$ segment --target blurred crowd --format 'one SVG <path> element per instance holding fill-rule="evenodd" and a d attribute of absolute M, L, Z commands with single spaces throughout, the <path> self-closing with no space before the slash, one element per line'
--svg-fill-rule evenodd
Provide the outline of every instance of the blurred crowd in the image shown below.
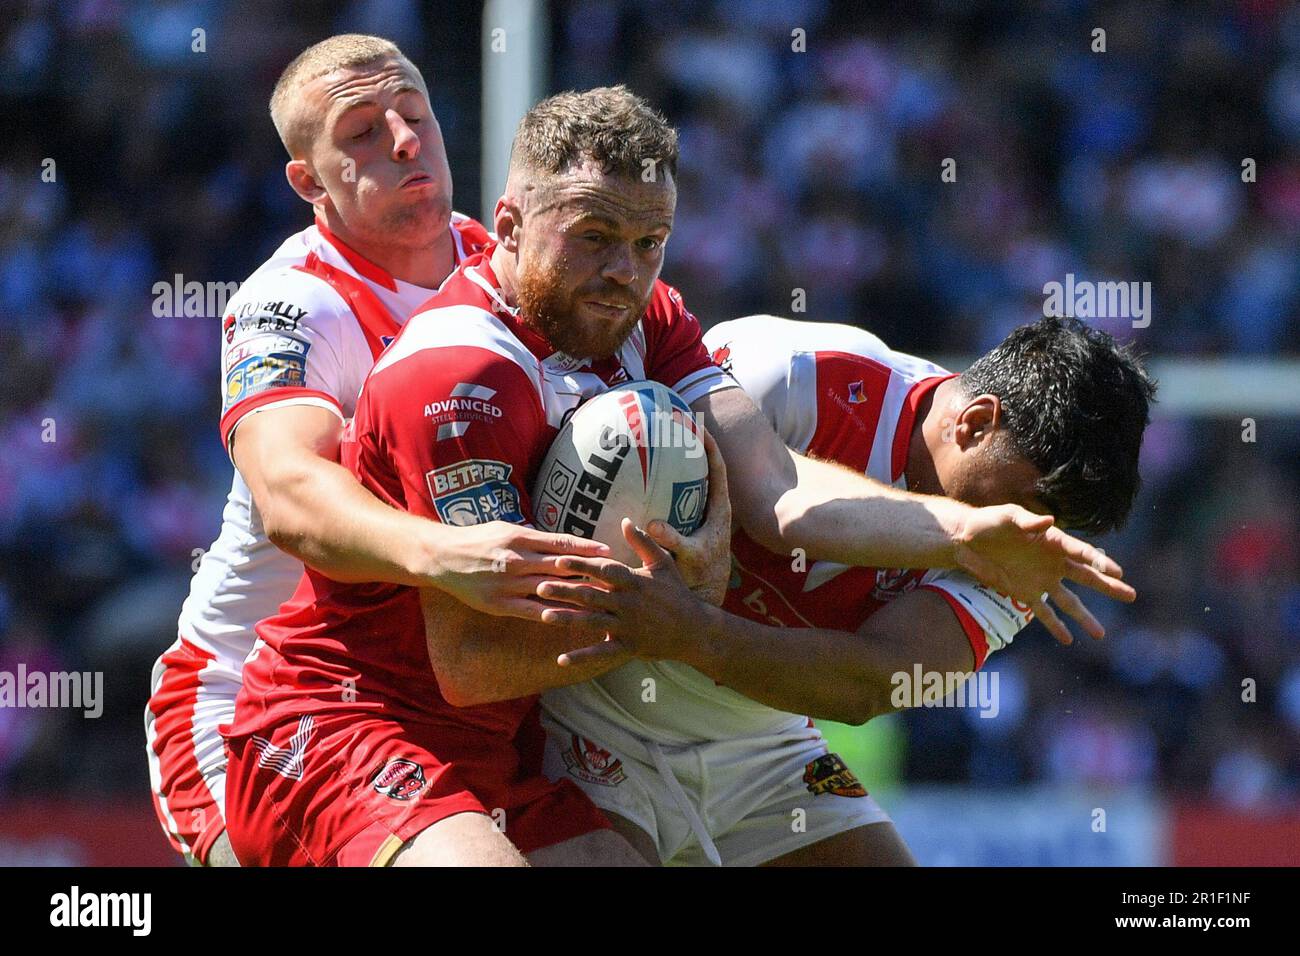
<path fill-rule="evenodd" d="M 552 4 L 553 90 L 623 81 L 661 107 L 681 131 L 678 216 L 664 274 L 705 324 L 756 311 L 865 325 L 901 349 L 925 355 L 977 354 L 1043 312 L 1043 283 L 1076 279 L 1152 282 L 1151 324 L 1097 320 L 1155 358 L 1265 358 L 1300 351 L 1300 15 L 1284 3 L 1242 2 L 1195 9 L 1169 2 L 1068 3 L 1017 14 L 1001 3 L 930 0 L 899 9 L 819 0 L 593 0 Z M 53 1 L 19 4 L 0 26 L 0 107 L 11 121 L 0 173 L 0 668 L 106 670 L 105 717 L 0 709 L 0 792 L 140 792 L 145 777 L 141 716 L 151 661 L 170 642 L 192 564 L 215 536 L 231 472 L 218 438 L 218 318 L 156 314 L 155 283 L 241 280 L 310 214 L 282 180 L 283 156 L 264 106 L 278 71 L 308 42 L 349 29 L 393 37 L 424 70 L 447 142 L 461 210 L 478 215 L 479 3 L 372 0 L 345 3 Z M 1258 419 L 1247 442 L 1240 419 L 1160 417 L 1147 432 L 1143 490 L 1129 527 L 1099 543 L 1120 560 L 1142 597 L 1131 608 L 1093 602 L 1111 636 L 1059 649 L 1036 624 L 990 665 L 1000 673 L 1000 715 L 937 709 L 899 717 L 898 767 L 903 781 L 1152 785 L 1248 805 L 1300 799 L 1300 416 Z"/>

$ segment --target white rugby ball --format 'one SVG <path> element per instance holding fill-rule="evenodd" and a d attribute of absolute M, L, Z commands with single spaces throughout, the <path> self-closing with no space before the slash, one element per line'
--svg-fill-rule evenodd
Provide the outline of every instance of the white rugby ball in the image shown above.
<path fill-rule="evenodd" d="M 615 558 L 637 568 L 641 563 L 622 536 L 621 521 L 626 516 L 642 528 L 655 519 L 666 521 L 684 535 L 693 532 L 703 520 L 708 491 L 708 466 L 704 445 L 688 405 L 673 390 L 658 382 L 642 381 L 625 384 L 594 397 L 578 408 L 562 427 L 540 467 L 532 498 L 535 521 L 541 530 L 571 534 L 609 545 Z"/>

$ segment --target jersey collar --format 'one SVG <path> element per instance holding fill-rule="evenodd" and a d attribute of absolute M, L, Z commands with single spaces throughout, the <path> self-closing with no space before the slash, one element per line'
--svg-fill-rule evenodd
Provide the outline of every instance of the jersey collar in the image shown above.
<path fill-rule="evenodd" d="M 911 386 L 904 400 L 895 431 L 891 459 L 891 482 L 897 482 L 905 471 L 912 433 L 918 408 L 924 398 L 943 382 L 956 377 L 956 372 L 927 378 L 917 382 Z"/>
<path fill-rule="evenodd" d="M 467 279 L 480 288 L 494 304 L 493 310 L 517 319 L 519 308 L 510 306 L 505 299 L 498 280 L 490 264 L 490 257 L 496 245 L 491 244 L 481 252 L 481 260 L 465 268 L 464 273 Z"/>
<path fill-rule="evenodd" d="M 392 292 L 398 292 L 396 281 L 392 275 L 381 267 L 373 263 L 348 246 L 331 231 L 318 216 L 314 222 L 322 237 L 339 252 L 339 253 L 360 276 Z"/>

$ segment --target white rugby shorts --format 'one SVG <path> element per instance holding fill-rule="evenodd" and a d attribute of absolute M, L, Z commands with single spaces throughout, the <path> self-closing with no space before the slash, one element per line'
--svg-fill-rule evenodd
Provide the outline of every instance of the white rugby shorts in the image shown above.
<path fill-rule="evenodd" d="M 543 772 L 550 780 L 570 779 L 603 811 L 620 815 L 645 831 L 653 840 L 664 865 L 755 866 L 863 825 L 889 822 L 889 818 L 813 726 L 766 736 L 739 737 L 676 747 L 645 739 L 610 721 L 570 710 L 562 717 L 543 709 L 541 719 L 547 733 Z"/>

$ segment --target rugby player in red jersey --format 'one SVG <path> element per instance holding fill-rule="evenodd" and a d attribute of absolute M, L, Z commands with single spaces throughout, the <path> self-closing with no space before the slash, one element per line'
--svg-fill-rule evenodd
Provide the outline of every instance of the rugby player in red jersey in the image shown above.
<path fill-rule="evenodd" d="M 694 317 L 658 278 L 675 204 L 676 136 L 661 117 L 621 87 L 553 96 L 528 112 L 515 139 L 509 180 L 493 222 L 501 241 L 482 259 L 470 260 L 408 324 L 366 380 L 343 458 L 370 491 L 394 506 L 450 523 L 530 520 L 529 483 L 567 411 L 614 384 L 647 376 L 675 388 L 703 417 L 731 465 L 738 521 L 757 541 L 789 542 L 832 560 L 964 568 L 1042 604 L 1049 594 L 1074 617 L 1087 613 L 1061 582 L 1068 577 L 1116 597 L 1132 598 L 1113 561 L 1022 508 L 977 509 L 945 499 L 911 495 L 789 451 L 753 403 L 707 358 Z M 568 627 L 497 623 L 441 592 L 390 585 L 343 585 L 309 569 L 293 601 L 258 628 L 264 645 L 249 661 L 231 733 L 230 831 L 237 854 L 248 863 L 523 863 L 521 851 L 536 860 L 636 859 L 569 782 L 549 783 L 540 775 L 540 731 L 533 694 L 587 678 L 623 662 L 615 656 L 565 669 L 555 661 L 614 620 L 602 612 L 550 609 L 543 614 Z M 681 563 L 695 586 L 720 598 L 727 577 L 724 536 L 675 542 Z"/>

